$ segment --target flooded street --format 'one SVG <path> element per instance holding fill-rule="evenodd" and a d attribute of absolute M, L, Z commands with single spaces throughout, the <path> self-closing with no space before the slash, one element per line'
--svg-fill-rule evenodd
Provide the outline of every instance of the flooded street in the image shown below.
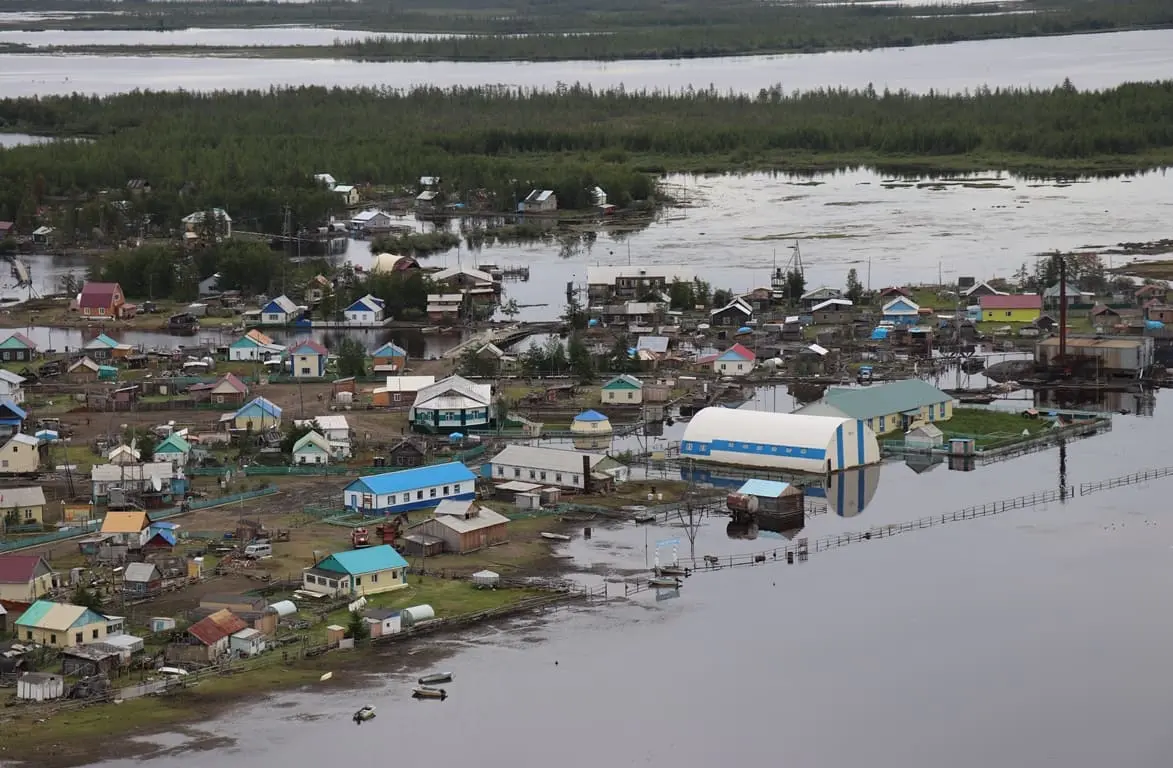
<path fill-rule="evenodd" d="M 1053 87 L 1070 78 L 1078 89 L 1108 88 L 1129 81 L 1173 78 L 1173 29 L 1087 35 L 1008 39 L 868 51 L 678 60 L 531 62 L 365 62 L 338 60 L 280 60 L 166 56 L 0 55 L 0 97 L 79 93 L 116 93 L 139 89 L 173 89 L 206 90 L 311 85 L 405 88 L 422 85 L 438 87 L 493 85 L 548 89 L 563 84 L 581 83 L 599 89 L 615 88 L 680 91 L 692 87 L 753 94 L 780 83 L 786 91 L 834 87 L 903 90 L 922 93 L 930 90 L 955 92 L 980 87 Z"/>
<path fill-rule="evenodd" d="M 603 764 L 704 766 L 784 755 L 786 765 L 836 768 L 860 765 L 983 768 L 990 765 L 1164 766 L 1173 741 L 1163 723 L 1173 692 L 1160 673 L 1173 633 L 1173 616 L 1142 606 L 1159 602 L 1173 562 L 1173 525 L 1160 513 L 1173 479 L 1072 498 L 1069 502 L 956 523 L 814 555 L 804 565 L 773 564 L 695 574 L 674 599 L 658 601 L 649 593 L 599 607 L 484 629 L 458 639 L 424 640 L 450 648 L 455 655 L 442 665 L 456 674 L 444 703 L 411 701 L 407 676 L 388 676 L 382 688 L 345 693 L 346 679 L 335 678 L 325 696 L 301 691 L 242 708 L 204 727 L 237 741 L 228 753 L 236 765 L 261 767 L 359 759 L 386 746 L 389 729 L 412 737 L 395 740 L 397 761 L 433 761 L 440 743 L 449 762 L 546 766 L 552 757 L 572 768 Z M 805 536 L 859 530 L 1058 485 L 1057 449 L 963 473 L 942 469 L 918 475 L 901 465 L 885 465 L 869 509 L 859 518 L 811 517 Z M 1161 444 L 1173 422 L 1173 398 L 1165 394 L 1152 420 L 1118 416 L 1113 432 L 1068 446 L 1069 485 L 1134 471 L 1136 454 Z M 567 549 L 585 563 L 620 569 L 644 568 L 645 542 L 684 536 L 679 527 L 596 529 L 590 543 L 577 538 Z M 729 554 L 772 548 L 771 540 L 730 541 L 721 518 L 714 518 L 699 531 L 698 553 Z M 209 764 L 209 754 L 181 753 L 105 765 L 192 768 Z M 348 717 L 362 703 L 379 707 L 374 727 L 356 728 Z M 523 744 L 499 738 L 525 722 Z"/>

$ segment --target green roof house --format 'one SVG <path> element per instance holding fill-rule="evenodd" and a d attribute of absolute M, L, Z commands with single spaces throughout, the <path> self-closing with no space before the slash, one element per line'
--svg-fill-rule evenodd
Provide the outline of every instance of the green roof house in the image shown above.
<path fill-rule="evenodd" d="M 921 379 L 909 379 L 865 387 L 830 387 L 821 400 L 799 409 L 796 414 L 853 418 L 867 424 L 878 436 L 899 430 L 903 432 L 921 424 L 945 422 L 953 416 L 954 400 L 950 395 Z"/>
<path fill-rule="evenodd" d="M 298 465 L 321 465 L 328 464 L 330 455 L 330 445 L 324 436 L 312 429 L 299 439 L 295 444 L 292 450 L 293 464 Z"/>
<path fill-rule="evenodd" d="M 625 404 L 636 405 L 642 403 L 642 394 L 643 384 L 639 379 L 630 375 L 625 374 L 614 377 L 601 386 L 601 399 L 604 404 Z"/>
<path fill-rule="evenodd" d="M 14 332 L 0 344 L 0 360 L 6 362 L 13 361 L 30 362 L 37 349 L 36 344 L 21 332 Z"/>
<path fill-rule="evenodd" d="M 182 467 L 186 465 L 191 452 L 191 445 L 186 439 L 177 433 L 173 433 L 157 446 L 154 451 L 154 458 L 155 462 L 170 461 L 174 467 Z"/>

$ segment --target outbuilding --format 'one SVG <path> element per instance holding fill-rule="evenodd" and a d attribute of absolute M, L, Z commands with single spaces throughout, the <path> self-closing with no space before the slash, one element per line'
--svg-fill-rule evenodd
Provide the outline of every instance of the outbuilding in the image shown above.
<path fill-rule="evenodd" d="M 387 376 L 385 385 L 374 389 L 372 393 L 372 404 L 376 406 L 391 407 L 406 407 L 412 404 L 421 390 L 431 386 L 435 383 L 435 377 L 430 375 L 410 376 L 397 375 L 399 376 Z"/>
<path fill-rule="evenodd" d="M 779 471 L 826 473 L 879 462 L 881 457 L 875 434 L 859 419 L 777 413 L 744 409 L 708 407 L 697 413 L 690 421 L 682 438 L 680 452 L 683 457 L 701 461 L 732 465 L 762 467 Z"/>
<path fill-rule="evenodd" d="M 29 672 L 17 679 L 17 689 L 16 698 L 25 701 L 47 701 L 62 698 L 64 694 L 64 676 L 48 673 L 35 673 Z"/>
<path fill-rule="evenodd" d="M 432 518 L 423 521 L 412 528 L 412 532 L 436 537 L 444 541 L 445 551 L 464 554 L 507 541 L 508 518 L 474 501 L 458 501 L 446 500 L 437 507 Z"/>
<path fill-rule="evenodd" d="M 906 433 L 904 442 L 906 448 L 921 451 L 930 451 L 934 448 L 942 446 L 944 442 L 944 433 L 937 427 L 931 423 L 919 425 Z"/>
<path fill-rule="evenodd" d="M 266 638 L 260 631 L 254 628 L 246 628 L 232 634 L 229 639 L 229 653 L 243 657 L 250 657 L 258 655 L 266 649 Z"/>

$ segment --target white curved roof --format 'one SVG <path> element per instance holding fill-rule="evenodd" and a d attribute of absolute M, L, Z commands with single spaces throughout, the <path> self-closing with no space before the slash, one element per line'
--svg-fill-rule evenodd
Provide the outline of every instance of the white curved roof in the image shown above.
<path fill-rule="evenodd" d="M 755 410 L 709 407 L 701 410 L 689 422 L 681 440 L 688 441 L 711 442 L 715 440 L 734 440 L 752 443 L 781 444 L 825 450 L 834 441 L 837 428 L 844 424 L 852 424 L 853 420 L 847 418 L 768 412 Z"/>
<path fill-rule="evenodd" d="M 393 270 L 397 262 L 404 258 L 404 256 L 385 252 L 375 255 L 370 271 L 377 272 L 389 272 Z"/>

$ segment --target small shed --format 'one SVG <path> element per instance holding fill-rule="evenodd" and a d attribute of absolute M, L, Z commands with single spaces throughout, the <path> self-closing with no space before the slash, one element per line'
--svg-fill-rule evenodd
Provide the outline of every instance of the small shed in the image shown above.
<path fill-rule="evenodd" d="M 64 679 L 62 675 L 47 673 L 26 673 L 17 679 L 17 699 L 29 701 L 45 701 L 57 699 L 64 696 Z"/>
<path fill-rule="evenodd" d="M 392 609 L 372 609 L 364 612 L 363 617 L 368 626 L 369 633 L 372 638 L 395 634 L 401 632 L 401 611 Z"/>
<path fill-rule="evenodd" d="M 915 450 L 928 451 L 944 445 L 944 434 L 938 427 L 932 424 L 923 424 L 910 430 L 906 433 L 904 443 L 906 448 Z"/>
<path fill-rule="evenodd" d="M 250 657 L 258 655 L 264 651 L 266 647 L 265 637 L 259 630 L 252 628 L 246 628 L 231 635 L 229 642 L 230 653 L 244 657 Z"/>
<path fill-rule="evenodd" d="M 177 627 L 176 619 L 169 617 L 151 617 L 149 624 L 152 633 L 158 633 L 173 630 Z"/>
<path fill-rule="evenodd" d="M 804 510 L 804 498 L 802 490 L 796 486 L 786 482 L 756 479 L 747 480 L 738 490 L 737 494 L 756 499 L 756 506 L 758 514 L 785 515 L 795 514 L 802 515 Z"/>
<path fill-rule="evenodd" d="M 66 676 L 89 676 L 101 674 L 108 674 L 120 666 L 121 654 L 119 648 L 103 642 L 98 642 L 70 647 L 62 650 L 62 674 Z"/>
<path fill-rule="evenodd" d="M 436 536 L 422 533 L 410 533 L 403 536 L 403 549 L 406 554 L 425 557 L 443 554 L 445 544 L 444 540 Z"/>
<path fill-rule="evenodd" d="M 479 588 L 496 588 L 500 582 L 500 575 L 494 571 L 488 570 L 481 570 L 472 575 L 472 583 Z"/>
<path fill-rule="evenodd" d="M 431 605 L 423 604 L 402 609 L 400 613 L 401 623 L 404 628 L 408 628 L 418 623 L 430 620 L 435 618 L 435 612 Z"/>

